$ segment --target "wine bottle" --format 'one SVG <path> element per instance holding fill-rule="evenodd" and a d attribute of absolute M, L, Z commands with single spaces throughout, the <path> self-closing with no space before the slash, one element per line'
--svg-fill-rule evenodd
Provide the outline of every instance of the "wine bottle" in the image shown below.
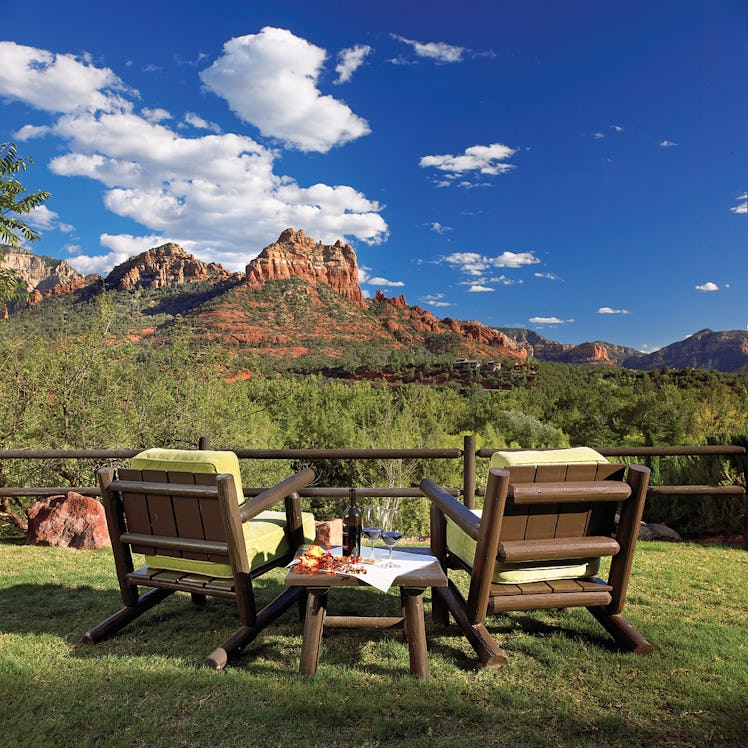
<path fill-rule="evenodd" d="M 355 489 L 350 489 L 349 494 L 349 504 L 343 516 L 342 539 L 342 550 L 343 556 L 349 556 L 356 559 L 360 556 L 362 525 L 362 513 L 360 508 L 356 504 L 356 500 Z"/>

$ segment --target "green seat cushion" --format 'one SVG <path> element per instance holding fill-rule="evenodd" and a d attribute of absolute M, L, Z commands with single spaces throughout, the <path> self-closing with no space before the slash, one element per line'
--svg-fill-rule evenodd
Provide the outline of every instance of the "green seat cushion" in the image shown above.
<path fill-rule="evenodd" d="M 490 467 L 499 468 L 503 467 L 567 463 L 582 464 L 596 464 L 609 462 L 606 458 L 593 449 L 585 447 L 547 450 L 498 451 L 491 456 Z"/>
<path fill-rule="evenodd" d="M 251 569 L 254 569 L 294 550 L 290 548 L 285 532 L 286 522 L 285 512 L 280 511 L 266 510 L 242 525 L 246 550 Z M 219 578 L 231 578 L 233 574 L 230 564 L 226 564 L 161 555 L 145 555 L 146 566 L 174 571 L 198 574 Z M 311 544 L 315 536 L 315 523 L 312 513 L 302 512 L 304 542 Z"/>
<path fill-rule="evenodd" d="M 133 457 L 130 464 L 133 469 L 213 474 L 228 473 L 234 477 L 239 503 L 244 502 L 238 457 L 233 451 L 184 450 L 153 448 L 144 451 Z M 291 551 L 285 532 L 286 516 L 284 511 L 266 510 L 242 525 L 250 568 L 254 569 Z M 226 564 L 161 555 L 145 555 L 145 563 L 149 566 L 174 571 L 199 574 L 220 578 L 231 578 L 233 574 L 230 564 Z M 305 543 L 312 543 L 315 536 L 314 516 L 309 513 L 301 513 Z"/>
<path fill-rule="evenodd" d="M 159 448 L 151 448 L 140 453 L 131 459 L 130 465 L 133 469 L 148 470 L 214 474 L 225 473 L 231 474 L 234 478 L 239 503 L 243 503 L 244 499 L 238 458 L 233 451 L 189 450 L 183 450 Z"/>
<path fill-rule="evenodd" d="M 557 562 L 549 561 L 510 563 L 495 562 L 493 580 L 494 584 L 519 584 L 533 582 L 592 577 L 599 571 L 600 558 L 570 560 L 565 560 Z M 477 543 L 456 525 L 451 519 L 447 518 L 447 547 L 466 564 L 472 566 L 476 550 Z M 471 510 L 479 518 L 483 510 Z"/>

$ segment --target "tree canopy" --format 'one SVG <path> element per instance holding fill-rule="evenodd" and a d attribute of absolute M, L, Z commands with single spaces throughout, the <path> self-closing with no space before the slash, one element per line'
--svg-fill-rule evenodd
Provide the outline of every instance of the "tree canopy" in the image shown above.
<path fill-rule="evenodd" d="M 28 158 L 20 158 L 17 154 L 16 146 L 11 143 L 1 143 L 0 148 L 0 243 L 18 247 L 23 241 L 36 241 L 39 237 L 39 233 L 25 222 L 22 217 L 30 213 L 45 202 L 49 197 L 49 193 L 45 191 L 29 193 L 18 177 L 19 173 L 26 170 L 27 164 L 34 163 Z M 7 301 L 18 295 L 19 285 L 18 276 L 12 269 L 0 267 L 0 302 Z M 3 258 L 3 253 L 0 249 L 0 263 Z"/>

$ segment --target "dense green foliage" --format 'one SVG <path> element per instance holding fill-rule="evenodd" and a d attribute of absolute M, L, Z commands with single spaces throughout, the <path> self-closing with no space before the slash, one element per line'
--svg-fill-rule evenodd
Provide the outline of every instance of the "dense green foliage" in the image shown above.
<path fill-rule="evenodd" d="M 187 324 L 175 318 L 170 341 L 161 345 L 125 342 L 111 331 L 120 327 L 127 295 L 99 295 L 83 321 L 78 315 L 42 337 L 19 333 L 17 325 L 0 331 L 0 446 L 4 448 L 137 448 L 155 446 L 195 446 L 199 434 L 209 434 L 216 448 L 461 447 L 464 434 L 478 434 L 478 447 L 558 447 L 570 445 L 611 446 L 746 443 L 748 394 L 746 377 L 689 371 L 640 372 L 543 363 L 527 385 L 507 390 L 486 390 L 476 382 L 465 386 L 453 381 L 443 387 L 329 379 L 314 374 L 272 373 L 266 361 L 249 380 L 232 381 L 231 361 L 215 346 L 198 341 Z M 414 486 L 425 474 L 450 487 L 463 484 L 460 460 L 372 460 L 315 463 L 319 485 Z M 647 519 L 668 522 L 684 533 L 742 530 L 744 502 L 722 497 L 667 498 L 649 501 Z M 94 462 L 5 460 L 0 477 L 6 485 L 91 485 Z M 652 461 L 654 483 L 668 484 L 737 482 L 736 467 L 727 461 L 665 458 Z M 267 460 L 243 462 L 245 486 L 265 485 L 298 465 Z M 406 532 L 425 532 L 428 508 L 421 499 L 403 499 Z M 340 510 L 336 500 L 315 500 L 312 508 L 324 517 Z M 479 480 L 484 479 L 487 460 L 479 461 Z M 169 305 L 165 296 L 153 310 Z"/>

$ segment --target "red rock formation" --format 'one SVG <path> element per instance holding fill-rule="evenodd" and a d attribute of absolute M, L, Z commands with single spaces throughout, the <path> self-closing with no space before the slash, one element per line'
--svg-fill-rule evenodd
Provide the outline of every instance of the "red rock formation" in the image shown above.
<path fill-rule="evenodd" d="M 357 260 L 353 248 L 339 240 L 333 245 L 325 245 L 306 236 L 303 231 L 289 228 L 282 232 L 277 242 L 266 247 L 246 268 L 247 281 L 250 286 L 263 286 L 266 281 L 288 279 L 293 277 L 300 278 L 312 284 L 323 283 L 329 286 L 345 298 L 363 308 L 368 308 L 359 285 Z"/>
<path fill-rule="evenodd" d="M 26 510 L 28 521 L 27 539 L 29 543 L 37 545 L 68 547 L 83 549 L 94 549 L 111 545 L 103 505 L 94 498 L 84 496 L 74 492 L 70 492 L 66 495 L 54 496 L 37 501 Z"/>
<path fill-rule="evenodd" d="M 431 313 L 417 306 L 408 306 L 404 296 L 388 298 L 379 290 L 373 300 L 373 308 L 383 327 L 390 332 L 398 334 L 398 339 L 404 340 L 408 338 L 423 341 L 427 333 L 454 333 L 463 338 L 472 355 L 484 355 L 494 357 L 508 357 L 525 360 L 528 354 L 526 347 L 500 331 L 476 321 L 459 321 L 449 317 L 439 320 Z"/>
<path fill-rule="evenodd" d="M 177 244 L 167 243 L 132 258 L 114 268 L 106 279 L 107 286 L 117 290 L 131 290 L 137 288 L 158 288 L 170 285 L 179 285 L 184 283 L 211 279 L 220 280 L 229 277 L 230 273 L 217 263 L 204 263 L 186 252 Z"/>

